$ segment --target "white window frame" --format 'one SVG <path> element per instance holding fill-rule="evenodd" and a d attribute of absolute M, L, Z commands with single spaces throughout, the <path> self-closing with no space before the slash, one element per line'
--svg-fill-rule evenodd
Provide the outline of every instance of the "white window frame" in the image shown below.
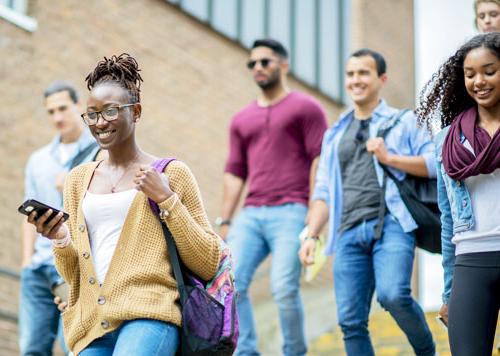
<path fill-rule="evenodd" d="M 0 2 L 0 18 L 4 19 L 29 32 L 35 32 L 38 26 L 38 22 L 33 18 L 26 15 L 27 5 L 27 0 L 8 0 Z M 12 3 L 12 7 L 3 4 L 8 2 Z"/>

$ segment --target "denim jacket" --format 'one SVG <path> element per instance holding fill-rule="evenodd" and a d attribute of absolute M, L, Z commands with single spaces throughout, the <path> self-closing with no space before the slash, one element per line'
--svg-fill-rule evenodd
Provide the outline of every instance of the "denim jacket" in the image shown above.
<path fill-rule="evenodd" d="M 447 304 L 450 296 L 453 276 L 453 271 L 455 260 L 455 246 L 451 241 L 453 236 L 458 233 L 470 230 L 475 224 L 469 192 L 463 180 L 454 180 L 447 175 L 442 164 L 442 148 L 449 126 L 438 133 L 435 139 L 436 151 L 436 163 L 438 194 L 438 202 L 441 214 L 442 233 L 441 231 L 443 265 L 444 271 L 444 292 L 442 298 L 444 304 Z M 465 138 L 462 134 L 461 139 L 462 144 L 466 142 Z"/>
<path fill-rule="evenodd" d="M 62 172 L 68 172 L 73 158 L 95 141 L 89 130 L 85 129 L 77 141 L 77 148 L 72 156 L 65 162 L 61 162 L 58 152 L 59 147 L 61 143 L 61 139 L 59 135 L 54 138 L 49 144 L 35 151 L 30 157 L 25 168 L 25 188 L 24 199 L 35 199 L 54 207 L 58 209 L 62 209 L 62 194 L 56 187 L 56 177 Z M 38 234 L 35 244 L 35 251 L 32 258 L 32 267 L 35 268 L 43 264 L 54 265 L 54 259 L 52 253 L 52 242 Z M 87 161 L 93 158 L 98 148 L 87 157 Z"/>
<path fill-rule="evenodd" d="M 314 191 L 312 199 L 325 201 L 329 208 L 329 229 L 326 253 L 331 255 L 335 249 L 335 243 L 342 214 L 342 187 L 341 174 L 338 156 L 338 145 L 353 116 L 353 108 L 342 114 L 339 119 L 324 135 Z M 412 112 L 408 112 L 401 118 L 401 122 L 390 131 L 385 140 L 386 149 L 392 154 L 410 156 L 423 156 L 425 160 L 430 177 L 436 177 L 434 146 L 427 131 L 416 127 L 416 120 Z M 417 226 L 411 215 L 402 200 L 397 187 L 393 181 L 388 178 L 385 195 L 386 205 L 392 216 L 396 218 L 405 232 L 412 232 Z M 399 111 L 387 105 L 382 99 L 372 114 L 369 127 L 369 138 L 374 138 L 382 124 L 386 123 Z M 374 155 L 373 157 L 375 168 L 379 185 L 382 187 L 383 171 Z M 404 179 L 405 173 L 395 169 L 389 168 L 398 179 Z"/>

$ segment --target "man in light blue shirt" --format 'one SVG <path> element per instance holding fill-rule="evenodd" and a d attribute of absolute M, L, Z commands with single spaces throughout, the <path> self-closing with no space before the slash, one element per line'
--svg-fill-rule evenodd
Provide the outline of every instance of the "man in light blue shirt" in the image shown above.
<path fill-rule="evenodd" d="M 66 174 L 71 168 L 80 163 L 91 160 L 96 156 L 99 148 L 90 133 L 85 127 L 80 116 L 82 109 L 79 103 L 77 90 L 66 82 L 54 82 L 44 92 L 45 106 L 50 121 L 58 132 L 57 136 L 47 145 L 37 150 L 30 156 L 25 169 L 25 199 L 34 199 L 58 209 L 63 209 L 62 198 L 62 188 Z M 22 263 L 19 320 L 19 338 L 21 355 L 51 355 L 55 338 L 59 334 L 61 345 L 65 349 L 60 322 L 60 313 L 53 301 L 52 289 L 63 282 L 55 269 L 51 241 L 37 234 L 32 224 L 28 224 L 25 218 L 22 227 Z"/>
<path fill-rule="evenodd" d="M 323 141 L 309 221 L 309 231 L 299 253 L 302 262 L 306 265 L 312 263 L 317 236 L 329 219 L 330 230 L 328 235 L 327 254 L 335 254 L 333 270 L 338 319 L 343 333 L 346 353 L 351 356 L 369 356 L 374 354 L 368 330 L 368 319 L 372 297 L 375 290 L 379 302 L 392 316 L 406 335 L 417 355 L 435 355 L 435 346 L 422 310 L 411 296 L 411 278 L 415 246 L 415 236 L 413 231 L 417 226 L 405 205 L 394 182 L 387 178 L 384 186 L 383 171 L 379 163 L 385 164 L 398 179 L 403 179 L 406 173 L 424 177 L 435 177 L 434 147 L 425 130 L 418 130 L 412 113 L 406 113 L 384 139 L 377 136 L 378 131 L 396 117 L 398 110 L 390 107 L 381 98 L 381 91 L 387 80 L 385 59 L 378 53 L 368 49 L 362 49 L 352 54 L 346 65 L 346 87 L 355 107 L 341 115 L 340 119 L 325 134 Z M 376 227 L 380 222 L 381 231 L 377 234 Z"/>

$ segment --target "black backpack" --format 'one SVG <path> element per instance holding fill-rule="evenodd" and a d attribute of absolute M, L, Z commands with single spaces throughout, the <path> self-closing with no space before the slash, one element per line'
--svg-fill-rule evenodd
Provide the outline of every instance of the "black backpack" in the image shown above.
<path fill-rule="evenodd" d="M 387 177 L 394 181 L 398 189 L 404 203 L 418 226 L 415 231 L 416 239 L 416 245 L 420 248 L 432 253 L 441 253 L 441 232 L 440 211 L 438 207 L 437 196 L 437 180 L 434 178 L 426 178 L 414 176 L 409 174 L 401 181 L 396 178 L 387 166 L 379 163 L 384 171 L 384 188 Z M 410 110 L 406 109 L 399 112 L 390 120 L 388 125 L 382 127 L 378 132 L 377 136 L 385 138 L 391 129 L 399 123 L 403 115 Z M 385 200 L 383 208 L 385 211 Z"/>

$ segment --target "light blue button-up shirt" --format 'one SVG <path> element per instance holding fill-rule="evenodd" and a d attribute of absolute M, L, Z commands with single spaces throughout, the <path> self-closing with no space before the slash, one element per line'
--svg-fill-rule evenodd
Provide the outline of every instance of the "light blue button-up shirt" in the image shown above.
<path fill-rule="evenodd" d="M 63 209 L 62 198 L 62 193 L 56 189 L 56 179 L 58 175 L 64 172 L 68 172 L 73 158 L 90 145 L 96 143 L 88 129 L 85 129 L 76 144 L 77 146 L 73 155 L 63 163 L 59 154 L 60 136 L 56 136 L 49 144 L 33 152 L 28 161 L 25 168 L 25 199 L 35 199 L 57 209 Z M 35 244 L 35 250 L 32 259 L 32 267 L 36 267 L 43 264 L 54 264 L 51 241 L 38 234 Z M 97 152 L 98 148 L 97 146 L 83 162 L 85 162 L 93 158 Z"/>
<path fill-rule="evenodd" d="M 329 207 L 329 229 L 326 253 L 331 255 L 335 249 L 335 243 L 340 225 L 342 213 L 342 182 L 338 154 L 338 146 L 342 136 L 353 118 L 353 108 L 342 114 L 339 119 L 325 134 L 323 139 L 322 148 L 313 196 L 313 200 L 324 200 Z M 401 122 L 393 128 L 385 138 L 385 144 L 389 153 L 398 155 L 411 156 L 423 156 L 430 177 L 436 177 L 436 170 L 433 144 L 427 130 L 417 128 L 414 114 L 410 110 L 401 118 Z M 402 200 L 397 187 L 391 179 L 387 179 L 385 197 L 387 209 L 398 221 L 405 232 L 410 232 L 418 227 Z M 381 125 L 389 120 L 399 111 L 387 105 L 382 99 L 372 114 L 369 127 L 370 138 L 375 138 Z M 377 158 L 373 156 L 376 174 L 381 187 L 383 182 L 383 170 L 378 163 Z M 400 180 L 404 179 L 406 173 L 390 168 L 391 172 Z"/>

